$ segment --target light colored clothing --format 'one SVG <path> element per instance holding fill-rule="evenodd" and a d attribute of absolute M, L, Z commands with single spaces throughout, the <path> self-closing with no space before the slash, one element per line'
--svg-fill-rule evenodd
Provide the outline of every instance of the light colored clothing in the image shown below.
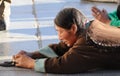
<path fill-rule="evenodd" d="M 35 68 L 34 66 L 35 71 L 45 72 L 45 60 L 48 58 L 40 58 L 42 59 L 37 59 L 35 63 Z M 48 47 L 41 48 L 39 51 L 40 53 L 48 57 L 52 57 L 50 58 L 54 57 L 57 57 L 57 53 L 56 55 L 55 53 L 51 48 L 47 46 Z"/>
<path fill-rule="evenodd" d="M 4 22 L 3 23 L 6 25 L 4 26 L 7 30 L 10 24 L 10 15 L 11 9 L 10 11 L 11 0 L 0 0 L 0 20 Z M 0 24 L 0 25 L 2 28 L 2 24 Z"/>

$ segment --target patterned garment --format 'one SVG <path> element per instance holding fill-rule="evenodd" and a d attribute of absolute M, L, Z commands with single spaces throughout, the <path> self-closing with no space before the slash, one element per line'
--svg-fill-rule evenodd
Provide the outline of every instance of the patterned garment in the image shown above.
<path fill-rule="evenodd" d="M 91 25 L 88 30 L 88 32 L 87 32 L 90 37 L 90 39 L 92 39 L 94 43 L 95 43 L 101 46 L 113 47 L 117 47 L 120 46 L 120 28 L 115 27 L 113 26 L 107 25 L 103 23 L 99 22 L 101 21 L 95 20 L 91 23 Z"/>

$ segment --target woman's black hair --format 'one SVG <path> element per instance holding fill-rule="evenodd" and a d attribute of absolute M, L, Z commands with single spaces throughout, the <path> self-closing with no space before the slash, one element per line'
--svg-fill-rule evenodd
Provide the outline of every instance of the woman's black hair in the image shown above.
<path fill-rule="evenodd" d="M 117 15 L 120 20 L 120 3 L 117 8 Z"/>
<path fill-rule="evenodd" d="M 65 29 L 69 29 L 67 30 L 71 29 L 72 25 L 75 24 L 76 24 L 78 28 L 77 27 L 77 31 L 76 34 L 80 34 L 80 33 L 84 32 L 85 27 L 84 24 L 86 18 L 84 16 L 80 11 L 74 8 L 65 8 L 59 12 L 54 20 L 55 25 Z"/>

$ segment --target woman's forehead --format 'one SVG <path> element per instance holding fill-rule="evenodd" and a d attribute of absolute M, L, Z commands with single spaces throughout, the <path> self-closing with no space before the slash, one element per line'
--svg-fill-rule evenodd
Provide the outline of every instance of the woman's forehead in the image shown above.
<path fill-rule="evenodd" d="M 61 30 L 65 28 L 60 27 L 56 25 L 55 24 L 55 29 L 57 30 Z"/>
<path fill-rule="evenodd" d="M 55 29 L 58 31 L 70 31 L 66 29 L 58 26 L 56 25 L 55 24 Z"/>

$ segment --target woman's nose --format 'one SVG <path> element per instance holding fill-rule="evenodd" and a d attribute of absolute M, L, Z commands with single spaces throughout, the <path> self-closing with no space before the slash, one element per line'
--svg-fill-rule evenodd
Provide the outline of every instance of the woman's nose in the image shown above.
<path fill-rule="evenodd" d="M 58 36 L 59 40 L 62 40 L 62 37 L 59 33 Z"/>

